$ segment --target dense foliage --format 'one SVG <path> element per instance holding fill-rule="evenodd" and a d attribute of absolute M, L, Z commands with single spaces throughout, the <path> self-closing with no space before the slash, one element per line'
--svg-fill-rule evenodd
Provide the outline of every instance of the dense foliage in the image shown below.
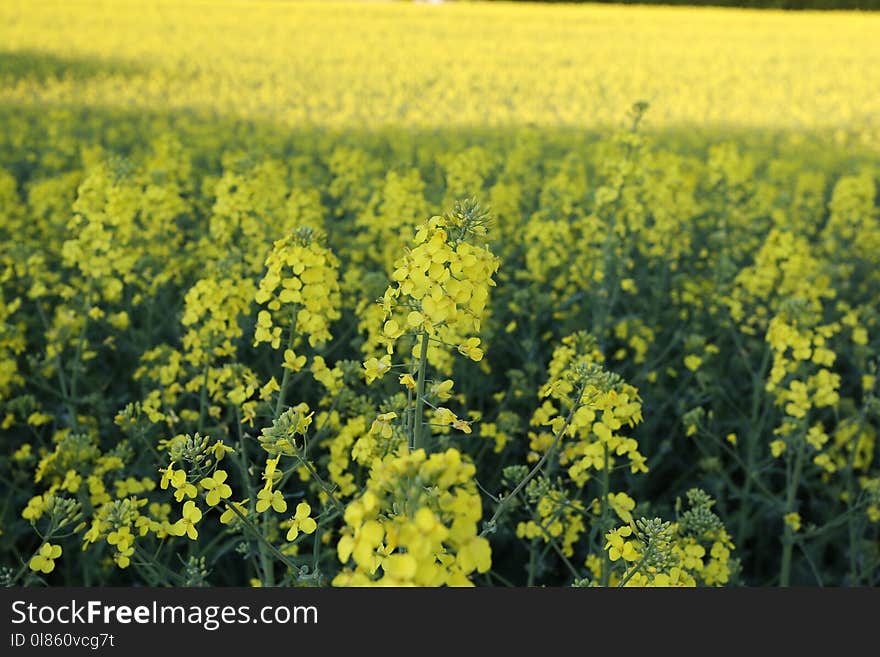
<path fill-rule="evenodd" d="M 334 585 L 875 585 L 880 583 L 880 458 L 876 449 L 880 231 L 876 67 L 834 68 L 849 59 L 877 60 L 873 17 L 833 16 L 846 39 L 812 41 L 828 24 L 808 14 L 790 17 L 788 37 L 772 47 L 759 39 L 781 19 L 739 11 L 733 25 L 713 13 L 663 10 L 695 33 L 738 32 L 737 45 L 710 60 L 696 58 L 691 44 L 648 42 L 658 58 L 628 76 L 627 38 L 660 37 L 653 10 L 531 7 L 220 3 L 211 15 L 188 3 L 33 7 L 23 2 L 0 6 L 0 37 L 9 45 L 0 79 L 0 559 L 3 582 L 17 584 Z M 564 46 L 619 23 L 620 51 L 602 37 L 580 50 Z M 745 51 L 776 66 L 766 77 L 741 65 Z M 631 101 L 641 85 L 664 91 L 652 104 Z M 498 31 L 509 35 L 509 49 L 478 41 Z M 537 72 L 526 64 L 540 57 L 553 64 Z M 720 88 L 712 74 L 741 83 Z M 249 23 L 234 20 L 246 5 Z"/>

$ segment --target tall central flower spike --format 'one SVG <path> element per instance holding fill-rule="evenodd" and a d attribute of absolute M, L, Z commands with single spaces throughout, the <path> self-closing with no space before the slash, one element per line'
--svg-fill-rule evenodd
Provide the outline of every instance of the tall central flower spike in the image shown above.
<path fill-rule="evenodd" d="M 444 374 L 451 373 L 456 352 L 473 361 L 481 361 L 484 354 L 479 335 L 500 261 L 485 244 L 488 214 L 473 200 L 455 203 L 452 213 L 433 217 L 417 229 L 412 246 L 395 264 L 392 280 L 380 301 L 383 314 L 381 332 L 376 342 L 385 348 L 385 356 L 369 358 L 363 365 L 368 384 L 381 378 L 394 367 L 391 360 L 401 349 L 411 348 L 411 361 L 397 366 L 406 369 L 398 378 L 411 402 L 401 418 L 412 449 L 425 447 L 426 434 L 424 417 L 426 404 L 432 409 L 432 423 L 470 433 L 470 424 L 439 404 L 451 398 L 452 379 L 428 382 L 426 370 L 429 364 Z M 389 424 L 385 433 L 392 430 Z"/>

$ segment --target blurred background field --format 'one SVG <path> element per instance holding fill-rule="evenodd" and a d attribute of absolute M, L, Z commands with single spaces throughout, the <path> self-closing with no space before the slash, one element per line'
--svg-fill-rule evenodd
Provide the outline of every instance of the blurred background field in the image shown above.
<path fill-rule="evenodd" d="M 0 5 L 0 139 L 4 166 L 27 178 L 36 159 L 42 171 L 80 164 L 84 144 L 101 144 L 129 154 L 147 146 L 147 135 L 169 131 L 188 136 L 189 145 L 217 165 L 221 149 L 232 146 L 281 156 L 294 140 L 381 145 L 387 149 L 433 149 L 514 140 L 518 133 L 540 135 L 545 144 L 589 141 L 624 124 L 627 109 L 637 100 L 651 103 L 642 128 L 678 150 L 704 151 L 709 144 L 731 139 L 759 152 L 801 153 L 802 160 L 848 159 L 878 152 L 880 126 L 880 15 L 852 12 L 788 12 L 709 8 L 505 3 L 403 3 L 171 1 L 49 1 L 41 3 L 11 0 Z"/>
<path fill-rule="evenodd" d="M 367 129 L 394 126 L 420 128 L 536 126 L 599 129 L 619 125 L 622 109 L 639 99 L 652 103 L 650 126 L 661 129 L 865 130 L 880 120 L 880 46 L 880 15 L 853 12 L 799 13 L 729 9 L 487 3 L 449 3 L 439 6 L 399 3 L 202 2 L 64 1 L 31 2 L 7 0 L 0 9 L 0 103 L 27 108 L 86 107 L 102 111 L 193 111 L 230 119 L 267 121 L 280 126 Z"/>

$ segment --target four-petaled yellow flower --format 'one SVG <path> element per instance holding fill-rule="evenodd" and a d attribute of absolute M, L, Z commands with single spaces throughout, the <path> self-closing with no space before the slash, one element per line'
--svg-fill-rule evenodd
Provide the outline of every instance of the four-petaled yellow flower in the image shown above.
<path fill-rule="evenodd" d="M 184 497 L 195 498 L 198 492 L 194 484 L 187 481 L 187 476 L 185 470 L 178 470 L 173 472 L 170 480 L 172 486 L 176 489 L 174 495 L 175 499 L 180 503 L 184 498 Z"/>
<path fill-rule="evenodd" d="M 342 536 L 337 544 L 337 553 L 341 562 L 347 562 L 349 558 L 353 557 L 356 563 L 371 570 L 376 566 L 376 551 L 383 539 L 385 533 L 381 524 L 374 519 L 365 523 L 355 532 L 354 536 L 348 535 Z"/>
<path fill-rule="evenodd" d="M 228 476 L 227 472 L 223 470 L 217 470 L 213 476 L 202 479 L 200 484 L 207 492 L 206 497 L 206 501 L 209 506 L 215 506 L 223 499 L 229 498 L 232 494 L 232 488 L 225 482 Z"/>
<path fill-rule="evenodd" d="M 483 357 L 484 353 L 482 348 L 480 348 L 480 338 L 474 337 L 469 338 L 463 343 L 458 346 L 458 350 L 461 354 L 474 361 L 480 361 Z"/>
<path fill-rule="evenodd" d="M 382 378 L 391 368 L 391 359 L 390 355 L 386 355 L 379 359 L 373 357 L 367 360 L 363 363 L 365 374 L 366 383 L 370 384 L 377 379 Z"/>
<path fill-rule="evenodd" d="M 398 417 L 395 412 L 386 412 L 378 415 L 371 425 L 370 433 L 382 435 L 381 436 L 386 439 L 392 437 L 393 429 L 390 421 Z"/>
<path fill-rule="evenodd" d="M 184 504 L 182 512 L 182 518 L 170 527 L 170 533 L 179 536 L 187 535 L 192 541 L 198 539 L 198 532 L 195 526 L 202 518 L 202 512 L 191 499 Z"/>
<path fill-rule="evenodd" d="M 133 542 L 134 538 L 131 532 L 130 527 L 126 525 L 108 534 L 107 539 L 108 544 L 122 548 L 126 547 Z"/>
<path fill-rule="evenodd" d="M 609 505 L 624 522 L 630 523 L 634 520 L 631 512 L 635 507 L 635 501 L 625 493 L 609 493 L 608 498 Z"/>
<path fill-rule="evenodd" d="M 126 525 L 110 533 L 107 538 L 108 544 L 116 546 L 117 551 L 113 558 L 117 565 L 122 569 L 127 568 L 130 564 L 130 558 L 134 553 L 134 538 L 128 525 Z"/>
<path fill-rule="evenodd" d="M 290 370 L 295 373 L 300 371 L 305 365 L 307 360 L 306 356 L 301 355 L 297 356 L 293 350 L 288 348 L 284 352 L 284 360 L 282 366 L 284 368 Z"/>
<path fill-rule="evenodd" d="M 44 543 L 39 549 L 37 553 L 29 560 L 29 568 L 36 572 L 41 572 L 45 574 L 51 573 L 55 567 L 55 560 L 59 558 L 62 553 L 62 549 L 60 545 L 54 545 L 50 543 Z"/>
<path fill-rule="evenodd" d="M 287 509 L 287 504 L 280 491 L 264 488 L 257 493 L 256 511 L 260 514 L 271 507 L 278 513 L 284 513 Z"/>
<path fill-rule="evenodd" d="M 317 523 L 313 518 L 309 517 L 311 512 L 311 508 L 307 502 L 301 502 L 297 505 L 294 517 L 291 520 L 291 524 L 286 536 L 288 541 L 294 541 L 301 530 L 304 534 L 311 534 L 317 529 Z"/>
<path fill-rule="evenodd" d="M 280 391 L 280 387 L 275 377 L 273 375 L 268 382 L 260 388 L 259 396 L 262 401 L 267 401 L 271 398 L 273 393 Z"/>
<path fill-rule="evenodd" d="M 130 545 L 126 548 L 118 550 L 114 556 L 114 560 L 121 570 L 127 568 L 130 564 L 130 558 L 134 553 L 134 545 Z"/>
<path fill-rule="evenodd" d="M 640 557 L 634 541 L 625 539 L 633 534 L 633 529 L 629 526 L 624 526 L 606 533 L 607 542 L 605 548 L 608 552 L 611 561 L 616 561 L 622 558 L 629 562 L 635 561 Z"/>

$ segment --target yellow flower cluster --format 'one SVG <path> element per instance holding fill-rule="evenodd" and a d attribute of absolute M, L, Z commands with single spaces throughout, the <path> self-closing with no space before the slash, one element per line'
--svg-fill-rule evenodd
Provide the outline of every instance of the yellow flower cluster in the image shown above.
<path fill-rule="evenodd" d="M 266 272 L 254 297 L 257 303 L 268 308 L 258 313 L 254 339 L 255 345 L 264 342 L 270 343 L 273 349 L 280 349 L 282 329 L 291 331 L 291 345 L 295 336 L 307 336 L 310 346 L 320 345 L 331 339 L 330 324 L 339 317 L 340 296 L 338 278 L 338 261 L 330 251 L 318 244 L 317 237 L 307 228 L 276 242 L 266 261 Z"/>
<path fill-rule="evenodd" d="M 416 231 L 412 249 L 396 263 L 392 276 L 393 284 L 387 288 L 382 300 L 384 319 L 381 342 L 385 344 L 388 354 L 393 354 L 396 341 L 407 332 L 421 336 L 413 351 L 417 354 L 425 337 L 441 344 L 428 344 L 428 361 L 443 370 L 450 367 L 443 344 L 457 345 L 459 353 L 477 362 L 484 357 L 479 338 L 472 334 L 480 332 L 489 297 L 489 288 L 495 285 L 493 278 L 500 261 L 487 249 L 473 245 L 467 238 L 486 235 L 481 216 L 473 212 L 474 208 L 464 208 L 444 217 L 434 217 Z"/>
<path fill-rule="evenodd" d="M 658 519 L 632 522 L 607 532 L 605 548 L 612 563 L 619 561 L 627 566 L 625 572 L 612 578 L 618 586 L 689 587 L 700 585 L 721 586 L 727 584 L 738 565 L 731 557 L 734 546 L 730 537 L 718 518 L 709 508 L 715 503 L 700 489 L 688 491 L 689 508 L 678 523 L 664 523 Z M 597 575 L 601 568 L 597 560 L 587 561 Z"/>
<path fill-rule="evenodd" d="M 790 325 L 779 315 L 771 319 L 766 338 L 773 352 L 773 362 L 766 387 L 768 391 L 774 392 L 783 380 L 788 380 L 788 387 L 779 391 L 778 400 L 784 405 L 786 413 L 793 418 L 804 418 L 812 406 L 819 408 L 836 405 L 839 400 L 838 390 L 841 377 L 828 369 L 834 365 L 837 354 L 826 346 L 828 341 L 840 329 L 839 324 L 820 326 L 811 329 L 799 330 L 796 325 Z M 805 381 L 790 375 L 803 374 L 801 363 L 811 364 L 810 370 L 816 370 Z"/>
<path fill-rule="evenodd" d="M 251 305 L 255 292 L 253 284 L 249 279 L 222 279 L 206 278 L 198 281 L 187 293 L 184 300 L 185 305 L 181 322 L 188 330 L 182 340 L 186 359 L 194 368 L 200 368 L 218 358 L 234 356 L 236 348 L 234 343 L 241 335 L 240 318 L 249 316 Z"/>
<path fill-rule="evenodd" d="M 555 349 L 548 369 L 550 377 L 540 392 L 547 399 L 532 418 L 532 426 L 548 426 L 553 433 L 564 430 L 559 459 L 575 486 L 583 486 L 590 477 L 590 470 L 601 471 L 614 469 L 618 458 L 625 458 L 633 474 L 647 471 L 645 457 L 639 452 L 637 440 L 621 434 L 621 429 L 633 427 L 642 420 L 641 400 L 636 389 L 601 368 L 597 361 L 601 358 L 588 335 L 582 333 L 564 337 L 561 345 Z M 540 433 L 530 435 L 533 449 L 542 449 L 554 434 Z"/>
<path fill-rule="evenodd" d="M 530 539 L 538 538 L 545 542 L 549 542 L 555 539 L 559 541 L 563 554 L 567 557 L 572 557 L 574 553 L 574 546 L 586 529 L 583 504 L 578 500 L 568 500 L 563 491 L 551 488 L 539 498 L 535 506 L 536 515 L 534 519 L 518 522 L 516 529 L 516 535 L 521 538 Z"/>
<path fill-rule="evenodd" d="M 475 468 L 456 449 L 427 456 L 422 449 L 387 458 L 373 469 L 364 494 L 346 507 L 343 534 L 337 546 L 339 559 L 344 563 L 353 560 L 353 566 L 339 574 L 334 581 L 335 585 L 360 586 L 375 585 L 468 586 L 474 574 L 487 572 L 491 565 L 491 552 L 488 540 L 477 533 L 477 525 L 482 515 L 481 501 L 474 480 Z"/>

